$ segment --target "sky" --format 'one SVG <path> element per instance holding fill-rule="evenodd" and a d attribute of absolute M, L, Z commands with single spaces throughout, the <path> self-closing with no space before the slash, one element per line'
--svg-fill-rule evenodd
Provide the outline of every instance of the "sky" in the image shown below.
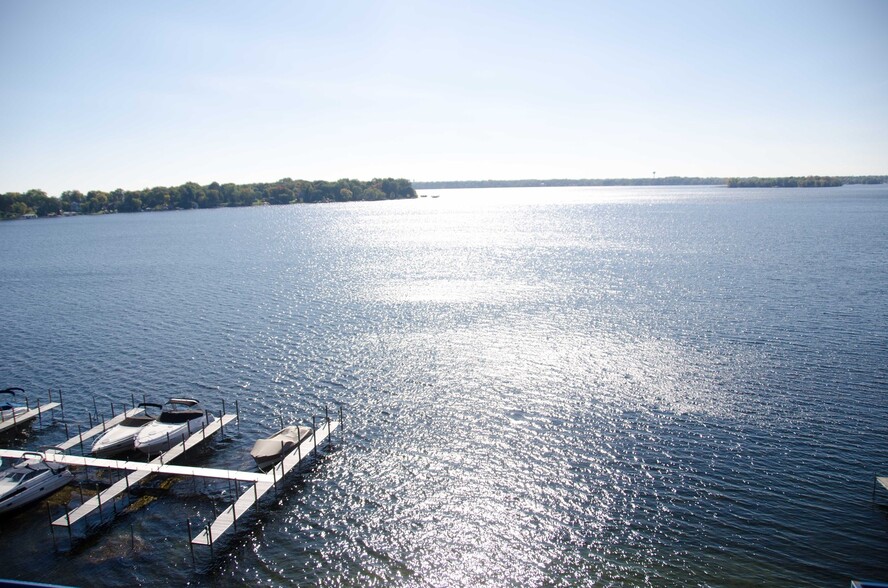
<path fill-rule="evenodd" d="M 562 1 L 408 0 L 382 1 L 179 1 L 125 2 L 0 0 L 0 192 L 135 189 L 195 182 L 269 182 L 284 178 L 322 180 L 399 176 L 416 181 L 488 179 L 609 178 L 667 176 L 888 175 L 888 0 Z"/>

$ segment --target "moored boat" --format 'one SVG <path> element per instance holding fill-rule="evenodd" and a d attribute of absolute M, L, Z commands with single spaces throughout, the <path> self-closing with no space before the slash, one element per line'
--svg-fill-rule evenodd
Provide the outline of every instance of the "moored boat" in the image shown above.
<path fill-rule="evenodd" d="M 287 426 L 270 437 L 257 440 L 250 452 L 259 469 L 264 471 L 279 462 L 296 448 L 298 444 L 311 435 L 312 431 L 311 427 Z"/>
<path fill-rule="evenodd" d="M 109 457 L 129 452 L 135 449 L 135 440 L 138 433 L 146 426 L 155 421 L 157 417 L 145 413 L 125 418 L 122 422 L 104 432 L 93 444 L 90 452 L 97 457 Z M 162 405 L 150 403 L 142 403 L 138 406 L 145 408 L 152 407 L 162 410 Z"/>
<path fill-rule="evenodd" d="M 174 445 L 183 441 L 213 422 L 215 418 L 210 412 L 200 408 L 198 401 L 193 399 L 172 398 L 164 406 L 163 410 L 157 419 L 140 429 L 136 434 L 134 443 L 135 449 L 149 455 L 154 455 L 168 450 Z"/>
<path fill-rule="evenodd" d="M 3 398 L 5 399 L 0 400 L 0 422 L 16 419 L 28 412 L 28 408 L 17 403 L 9 399 Z M 11 387 L 1 390 L 0 389 L 0 394 L 7 394 L 15 398 L 17 392 L 25 392 L 21 388 Z"/>
<path fill-rule="evenodd" d="M 73 475 L 65 465 L 53 462 L 45 462 L 43 453 L 33 452 L 27 452 L 21 461 L 4 470 L 0 471 L 0 514 L 20 508 L 50 495 L 73 479 Z"/>

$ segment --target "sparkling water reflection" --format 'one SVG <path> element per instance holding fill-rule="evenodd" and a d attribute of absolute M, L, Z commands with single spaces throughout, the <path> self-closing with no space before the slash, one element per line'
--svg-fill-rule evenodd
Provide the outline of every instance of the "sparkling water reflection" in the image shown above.
<path fill-rule="evenodd" d="M 883 186 L 834 189 L 737 191 L 717 188 L 443 190 L 439 199 L 75 218 L 0 224 L 2 381 L 28 389 L 65 388 L 68 419 L 85 421 L 94 394 L 100 406 L 138 396 L 196 395 L 215 408 L 238 397 L 244 424 L 191 462 L 214 467 L 249 468 L 248 446 L 280 423 L 322 413 L 325 404 L 345 406 L 345 438 L 328 457 L 296 479 L 210 567 L 190 565 L 185 517 L 204 518 L 231 493 L 226 484 L 179 482 L 138 512 L 123 515 L 73 551 L 52 552 L 44 511 L 35 509 L 0 522 L 0 543 L 8 557 L 4 575 L 69 583 L 225 585 L 248 582 L 271 585 L 760 585 L 837 584 L 854 577 L 888 577 L 888 511 L 871 503 L 872 473 L 887 467 L 888 315 L 888 193 Z M 59 442 L 65 433 L 58 423 L 17 442 L 31 447 Z"/>

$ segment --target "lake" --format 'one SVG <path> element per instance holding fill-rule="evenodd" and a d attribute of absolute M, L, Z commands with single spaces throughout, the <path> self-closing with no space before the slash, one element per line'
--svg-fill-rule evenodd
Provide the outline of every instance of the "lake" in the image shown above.
<path fill-rule="evenodd" d="M 0 222 L 0 387 L 18 386 L 45 400 L 47 389 L 63 389 L 66 411 L 3 444 L 33 449 L 62 442 L 68 428 L 124 402 L 194 396 L 216 412 L 237 400 L 242 423 L 185 463 L 249 470 L 252 441 L 280 428 L 343 407 L 343 435 L 322 458 L 293 476 L 213 557 L 200 547 L 192 564 L 186 524 L 205 523 L 232 498 L 231 484 L 158 478 L 118 507 L 126 511 L 75 529 L 72 543 L 63 530 L 50 535 L 46 502 L 0 521 L 4 577 L 78 585 L 148 585 L 541 586 L 847 586 L 851 578 L 888 579 L 888 492 L 873 493 L 874 474 L 888 474 L 888 185 L 813 189 L 730 189 L 719 186 L 436 190 L 417 200 L 205 210 Z M 76 485 L 50 499 L 51 513 L 80 502 Z M 93 471 L 79 478 L 87 489 L 108 481 Z"/>

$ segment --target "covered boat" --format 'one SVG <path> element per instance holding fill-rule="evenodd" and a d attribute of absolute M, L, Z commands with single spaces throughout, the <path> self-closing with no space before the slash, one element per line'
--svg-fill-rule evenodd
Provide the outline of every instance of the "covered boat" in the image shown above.
<path fill-rule="evenodd" d="M 73 475 L 65 465 L 52 462 L 45 462 L 43 453 L 27 452 L 21 461 L 4 470 L 0 471 L 0 514 L 14 510 L 50 495 L 73 479 Z"/>
<path fill-rule="evenodd" d="M 216 419 L 210 412 L 200 408 L 198 401 L 193 399 L 172 398 L 167 402 L 158 418 L 139 430 L 136 435 L 134 445 L 137 450 L 149 455 L 154 455 L 167 450 L 201 430 Z"/>
<path fill-rule="evenodd" d="M 12 387 L 0 390 L 0 394 L 12 396 L 11 398 L 5 397 L 0 397 L 0 422 L 10 420 L 14 420 L 28 412 L 28 408 L 13 401 L 17 392 L 25 392 L 21 388 Z"/>
<path fill-rule="evenodd" d="M 264 471 L 280 461 L 295 449 L 298 444 L 311 435 L 312 431 L 311 427 L 288 426 L 267 438 L 257 440 L 250 452 L 259 469 Z"/>
<path fill-rule="evenodd" d="M 135 448 L 135 439 L 140 430 L 149 424 L 155 421 L 157 417 L 146 413 L 128 417 L 118 424 L 104 432 L 92 445 L 91 453 L 97 457 L 103 458 L 130 452 Z M 159 410 L 163 409 L 163 405 L 148 403 L 142 403 L 138 405 L 144 408 L 153 407 Z"/>

